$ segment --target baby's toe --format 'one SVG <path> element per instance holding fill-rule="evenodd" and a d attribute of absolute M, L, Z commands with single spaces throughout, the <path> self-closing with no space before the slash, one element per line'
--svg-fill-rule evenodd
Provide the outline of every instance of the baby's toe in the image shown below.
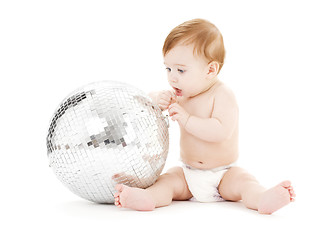
<path fill-rule="evenodd" d="M 283 187 L 288 189 L 288 188 L 292 187 L 291 184 L 292 183 L 288 180 L 284 181 L 279 185 L 283 186 Z"/>
<path fill-rule="evenodd" d="M 121 206 L 121 204 L 118 198 L 117 199 L 116 198 L 114 202 L 115 206 L 116 206 L 120 208 Z"/>
<path fill-rule="evenodd" d="M 291 190 L 293 190 L 293 187 L 292 186 L 286 187 L 284 187 L 290 191 Z"/>

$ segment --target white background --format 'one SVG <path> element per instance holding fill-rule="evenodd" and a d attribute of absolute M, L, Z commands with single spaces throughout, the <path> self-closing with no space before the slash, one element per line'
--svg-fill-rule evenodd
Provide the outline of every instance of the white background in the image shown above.
<path fill-rule="evenodd" d="M 48 1 L 24 1 L 6 0 L 0 2 L 0 58 L 1 102 L 0 147 L 1 151 L 0 186 L 1 239 L 114 239 L 119 237 L 142 239 L 176 239 L 227 238 L 286 239 L 308 237 L 316 239 L 330 239 L 328 218 L 330 214 L 330 165 L 331 109 L 330 80 L 331 52 L 330 13 L 327 1 L 268 1 L 264 0 L 258 1 L 177 1 L 72 1 L 68 0 Z M 205 204 L 190 202 L 174 202 L 171 206 L 158 209 L 153 212 L 139 212 L 118 209 L 112 205 L 99 205 L 90 203 L 74 195 L 59 182 L 49 167 L 46 152 L 46 138 L 49 121 L 57 106 L 68 93 L 87 83 L 102 80 L 113 80 L 127 82 L 140 88 L 146 92 L 168 88 L 161 51 L 164 39 L 173 27 L 191 18 L 204 18 L 216 24 L 223 34 L 227 55 L 220 77 L 236 94 L 240 109 L 240 158 L 238 164 L 254 174 L 266 187 L 270 187 L 285 179 L 292 180 L 297 194 L 297 201 L 270 216 L 263 216 L 243 207 L 241 203 L 217 203 Z M 176 122 L 170 122 L 171 146 L 165 170 L 172 166 L 179 165 L 178 128 Z"/>

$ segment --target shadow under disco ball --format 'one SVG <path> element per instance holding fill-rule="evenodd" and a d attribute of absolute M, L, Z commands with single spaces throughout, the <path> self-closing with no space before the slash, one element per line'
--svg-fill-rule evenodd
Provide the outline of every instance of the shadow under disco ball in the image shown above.
<path fill-rule="evenodd" d="M 151 186 L 162 172 L 167 157 L 169 145 L 168 120 L 164 116 L 158 106 L 152 104 L 151 99 L 141 91 L 134 87 L 123 83 L 111 81 L 91 83 L 78 89 L 71 94 L 59 105 L 52 118 L 47 137 L 47 152 L 50 162 L 50 166 L 54 171 L 56 176 L 73 192 L 83 198 L 98 203 L 113 203 L 116 184 L 121 183 L 134 187 L 145 188 Z"/>

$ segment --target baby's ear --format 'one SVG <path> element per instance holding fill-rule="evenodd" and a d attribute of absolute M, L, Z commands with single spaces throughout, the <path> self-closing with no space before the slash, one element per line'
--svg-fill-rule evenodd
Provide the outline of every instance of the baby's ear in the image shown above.
<path fill-rule="evenodd" d="M 215 61 L 213 61 L 209 63 L 208 66 L 208 77 L 214 78 L 213 77 L 217 76 L 218 72 L 218 71 L 220 67 L 219 63 Z"/>

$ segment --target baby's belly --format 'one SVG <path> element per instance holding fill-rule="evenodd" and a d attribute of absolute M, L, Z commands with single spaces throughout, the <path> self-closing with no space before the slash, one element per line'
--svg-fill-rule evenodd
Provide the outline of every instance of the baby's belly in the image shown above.
<path fill-rule="evenodd" d="M 195 168 L 204 169 L 210 169 L 230 164 L 235 162 L 238 158 L 238 148 L 237 139 L 231 139 L 224 141 L 221 143 L 213 143 L 201 141 L 195 138 L 185 138 L 184 140 L 182 136 L 181 143 L 181 158 L 184 163 L 189 165 Z"/>

